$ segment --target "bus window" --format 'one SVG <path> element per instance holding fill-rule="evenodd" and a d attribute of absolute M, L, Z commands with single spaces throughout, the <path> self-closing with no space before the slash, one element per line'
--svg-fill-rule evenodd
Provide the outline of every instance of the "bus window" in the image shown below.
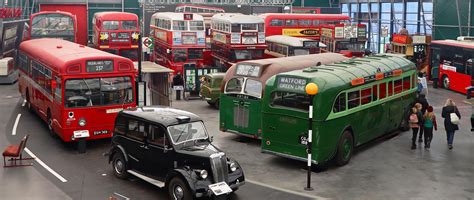
<path fill-rule="evenodd" d="M 382 99 L 386 97 L 386 92 L 387 94 L 386 87 L 386 83 L 383 83 L 379 84 L 379 90 L 380 88 L 379 95 L 379 99 Z"/>
<path fill-rule="evenodd" d="M 308 55 L 309 53 L 309 49 L 294 49 L 294 56 L 303 55 Z"/>
<path fill-rule="evenodd" d="M 410 89 L 411 88 L 410 85 L 411 87 L 410 82 L 410 76 L 406 76 L 408 77 L 404 77 L 403 80 L 403 91 L 406 91 Z"/>
<path fill-rule="evenodd" d="M 373 95 L 373 101 L 376 101 L 378 98 L 378 85 L 373 85 L 372 89 Z"/>
<path fill-rule="evenodd" d="M 240 93 L 242 89 L 242 87 L 244 80 L 243 78 L 232 78 L 227 82 L 225 90 L 227 92 L 235 92 Z"/>
<path fill-rule="evenodd" d="M 102 24 L 103 31 L 104 30 L 119 30 L 119 21 L 104 21 Z"/>
<path fill-rule="evenodd" d="M 63 102 L 62 101 L 62 91 L 61 78 L 60 78 L 56 76 L 55 78 L 56 84 L 56 88 L 54 88 L 54 99 L 59 103 Z"/>
<path fill-rule="evenodd" d="M 203 56 L 203 50 L 201 49 L 188 49 L 188 59 L 201 59 Z"/>
<path fill-rule="evenodd" d="M 185 62 L 187 60 L 186 49 L 174 49 L 172 53 L 174 58 L 174 62 Z"/>
<path fill-rule="evenodd" d="M 173 21 L 173 30 L 187 30 L 186 23 L 185 21 L 184 21 L 177 20 Z"/>
<path fill-rule="evenodd" d="M 296 93 L 286 92 L 273 92 L 271 96 L 271 100 L 270 105 L 273 106 L 281 106 L 298 109 L 306 111 L 308 110 L 310 102 L 310 98 L 309 95 Z"/>
<path fill-rule="evenodd" d="M 258 98 L 261 98 L 262 89 L 262 85 L 259 81 L 251 79 L 247 79 L 245 86 L 244 93 L 249 95 L 254 96 Z"/>
<path fill-rule="evenodd" d="M 257 24 L 242 24 L 242 31 L 249 30 L 257 30 Z"/>
<path fill-rule="evenodd" d="M 402 92 L 402 80 L 400 79 L 396 80 L 394 82 L 394 93 L 397 94 Z"/>
<path fill-rule="evenodd" d="M 270 26 L 282 26 L 283 24 L 283 20 L 279 19 L 272 19 L 270 22 Z"/>
<path fill-rule="evenodd" d="M 258 24 L 258 32 L 264 32 L 264 27 L 265 27 L 263 23 L 259 23 L 261 24 Z"/>
<path fill-rule="evenodd" d="M 456 72 L 464 74 L 466 73 L 465 68 L 465 62 L 463 58 L 463 55 L 459 54 L 455 54 L 454 57 L 453 64 L 455 68 L 456 66 Z"/>
<path fill-rule="evenodd" d="M 122 30 L 136 30 L 137 28 L 137 22 L 135 21 L 128 20 L 126 21 L 122 21 Z"/>
<path fill-rule="evenodd" d="M 467 59 L 466 66 L 466 74 L 470 76 L 474 75 L 473 74 L 473 68 L 472 70 L 473 66 L 473 60 L 472 58 L 468 60 Z"/>
<path fill-rule="evenodd" d="M 358 89 L 357 91 L 349 92 L 348 95 L 348 108 L 351 109 L 359 106 L 360 104 L 360 92 Z"/>
<path fill-rule="evenodd" d="M 370 103 L 372 99 L 372 88 L 367 88 L 362 90 L 361 91 L 361 104 L 364 105 Z"/>
<path fill-rule="evenodd" d="M 232 29 L 232 33 L 240 33 L 241 32 L 241 28 L 240 24 L 232 24 L 231 31 Z"/>
<path fill-rule="evenodd" d="M 313 24 L 314 26 L 318 26 L 320 23 L 320 21 L 318 20 L 313 20 Z"/>
<path fill-rule="evenodd" d="M 302 26 L 311 26 L 311 20 L 299 20 L 299 25 Z"/>
<path fill-rule="evenodd" d="M 393 82 L 391 81 L 389 81 L 388 86 L 388 96 L 392 96 L 393 94 Z"/>
<path fill-rule="evenodd" d="M 285 20 L 285 25 L 288 26 L 297 26 L 298 25 L 298 21 L 297 20 L 293 20 L 287 19 L 289 20 Z"/>
<path fill-rule="evenodd" d="M 193 31 L 204 30 L 204 28 L 203 21 L 189 21 L 190 30 Z"/>
<path fill-rule="evenodd" d="M 335 113 L 343 111 L 347 110 L 346 109 L 346 93 L 341 93 L 336 99 L 336 100 L 333 107 L 333 112 Z"/>

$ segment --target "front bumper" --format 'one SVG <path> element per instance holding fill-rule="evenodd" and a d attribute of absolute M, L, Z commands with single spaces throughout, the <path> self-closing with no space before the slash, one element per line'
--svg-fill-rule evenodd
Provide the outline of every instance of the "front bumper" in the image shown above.
<path fill-rule="evenodd" d="M 204 190 L 206 191 L 196 192 L 195 196 L 198 198 L 203 197 L 209 197 L 213 196 L 213 192 L 208 188 Z M 241 181 L 238 179 L 237 179 L 232 183 L 228 183 L 229 187 L 234 191 L 235 191 L 241 186 L 245 184 L 245 181 Z"/>

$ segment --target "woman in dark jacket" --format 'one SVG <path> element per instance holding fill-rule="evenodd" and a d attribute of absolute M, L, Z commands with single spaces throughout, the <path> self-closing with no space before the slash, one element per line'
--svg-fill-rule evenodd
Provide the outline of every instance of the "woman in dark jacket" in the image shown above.
<path fill-rule="evenodd" d="M 461 120 L 461 116 L 453 100 L 449 99 L 448 98 L 445 105 L 442 109 L 442 116 L 444 119 L 444 124 L 446 132 L 447 137 L 447 141 L 450 151 L 453 147 L 454 134 L 456 130 L 460 130 L 457 124 L 453 124 L 451 121 L 451 113 L 455 113 L 458 117 Z"/>

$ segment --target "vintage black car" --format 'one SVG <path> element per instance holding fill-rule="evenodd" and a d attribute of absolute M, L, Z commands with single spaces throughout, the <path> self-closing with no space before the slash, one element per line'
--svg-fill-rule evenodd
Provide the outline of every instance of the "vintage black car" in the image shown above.
<path fill-rule="evenodd" d="M 130 174 L 144 180 L 161 188 L 168 188 L 171 199 L 192 199 L 205 196 L 222 198 L 238 189 L 245 181 L 243 171 L 238 163 L 212 144 L 212 140 L 209 136 L 202 120 L 196 115 L 192 113 L 167 107 L 141 107 L 122 111 L 117 115 L 112 142 L 113 146 L 108 155 L 113 168 L 114 173 L 117 177 L 125 179 Z"/>

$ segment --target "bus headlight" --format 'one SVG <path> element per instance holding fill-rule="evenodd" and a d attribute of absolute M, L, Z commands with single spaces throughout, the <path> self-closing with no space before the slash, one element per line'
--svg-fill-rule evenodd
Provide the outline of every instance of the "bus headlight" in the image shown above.
<path fill-rule="evenodd" d="M 80 125 L 78 126 L 84 127 L 86 124 L 86 120 L 82 118 L 81 118 L 78 123 Z"/>
<path fill-rule="evenodd" d="M 201 170 L 199 174 L 200 178 L 205 179 L 208 177 L 208 172 L 205 170 Z"/>
<path fill-rule="evenodd" d="M 235 162 L 230 162 L 229 167 L 229 168 L 231 172 L 235 172 L 237 170 L 237 166 Z"/>

